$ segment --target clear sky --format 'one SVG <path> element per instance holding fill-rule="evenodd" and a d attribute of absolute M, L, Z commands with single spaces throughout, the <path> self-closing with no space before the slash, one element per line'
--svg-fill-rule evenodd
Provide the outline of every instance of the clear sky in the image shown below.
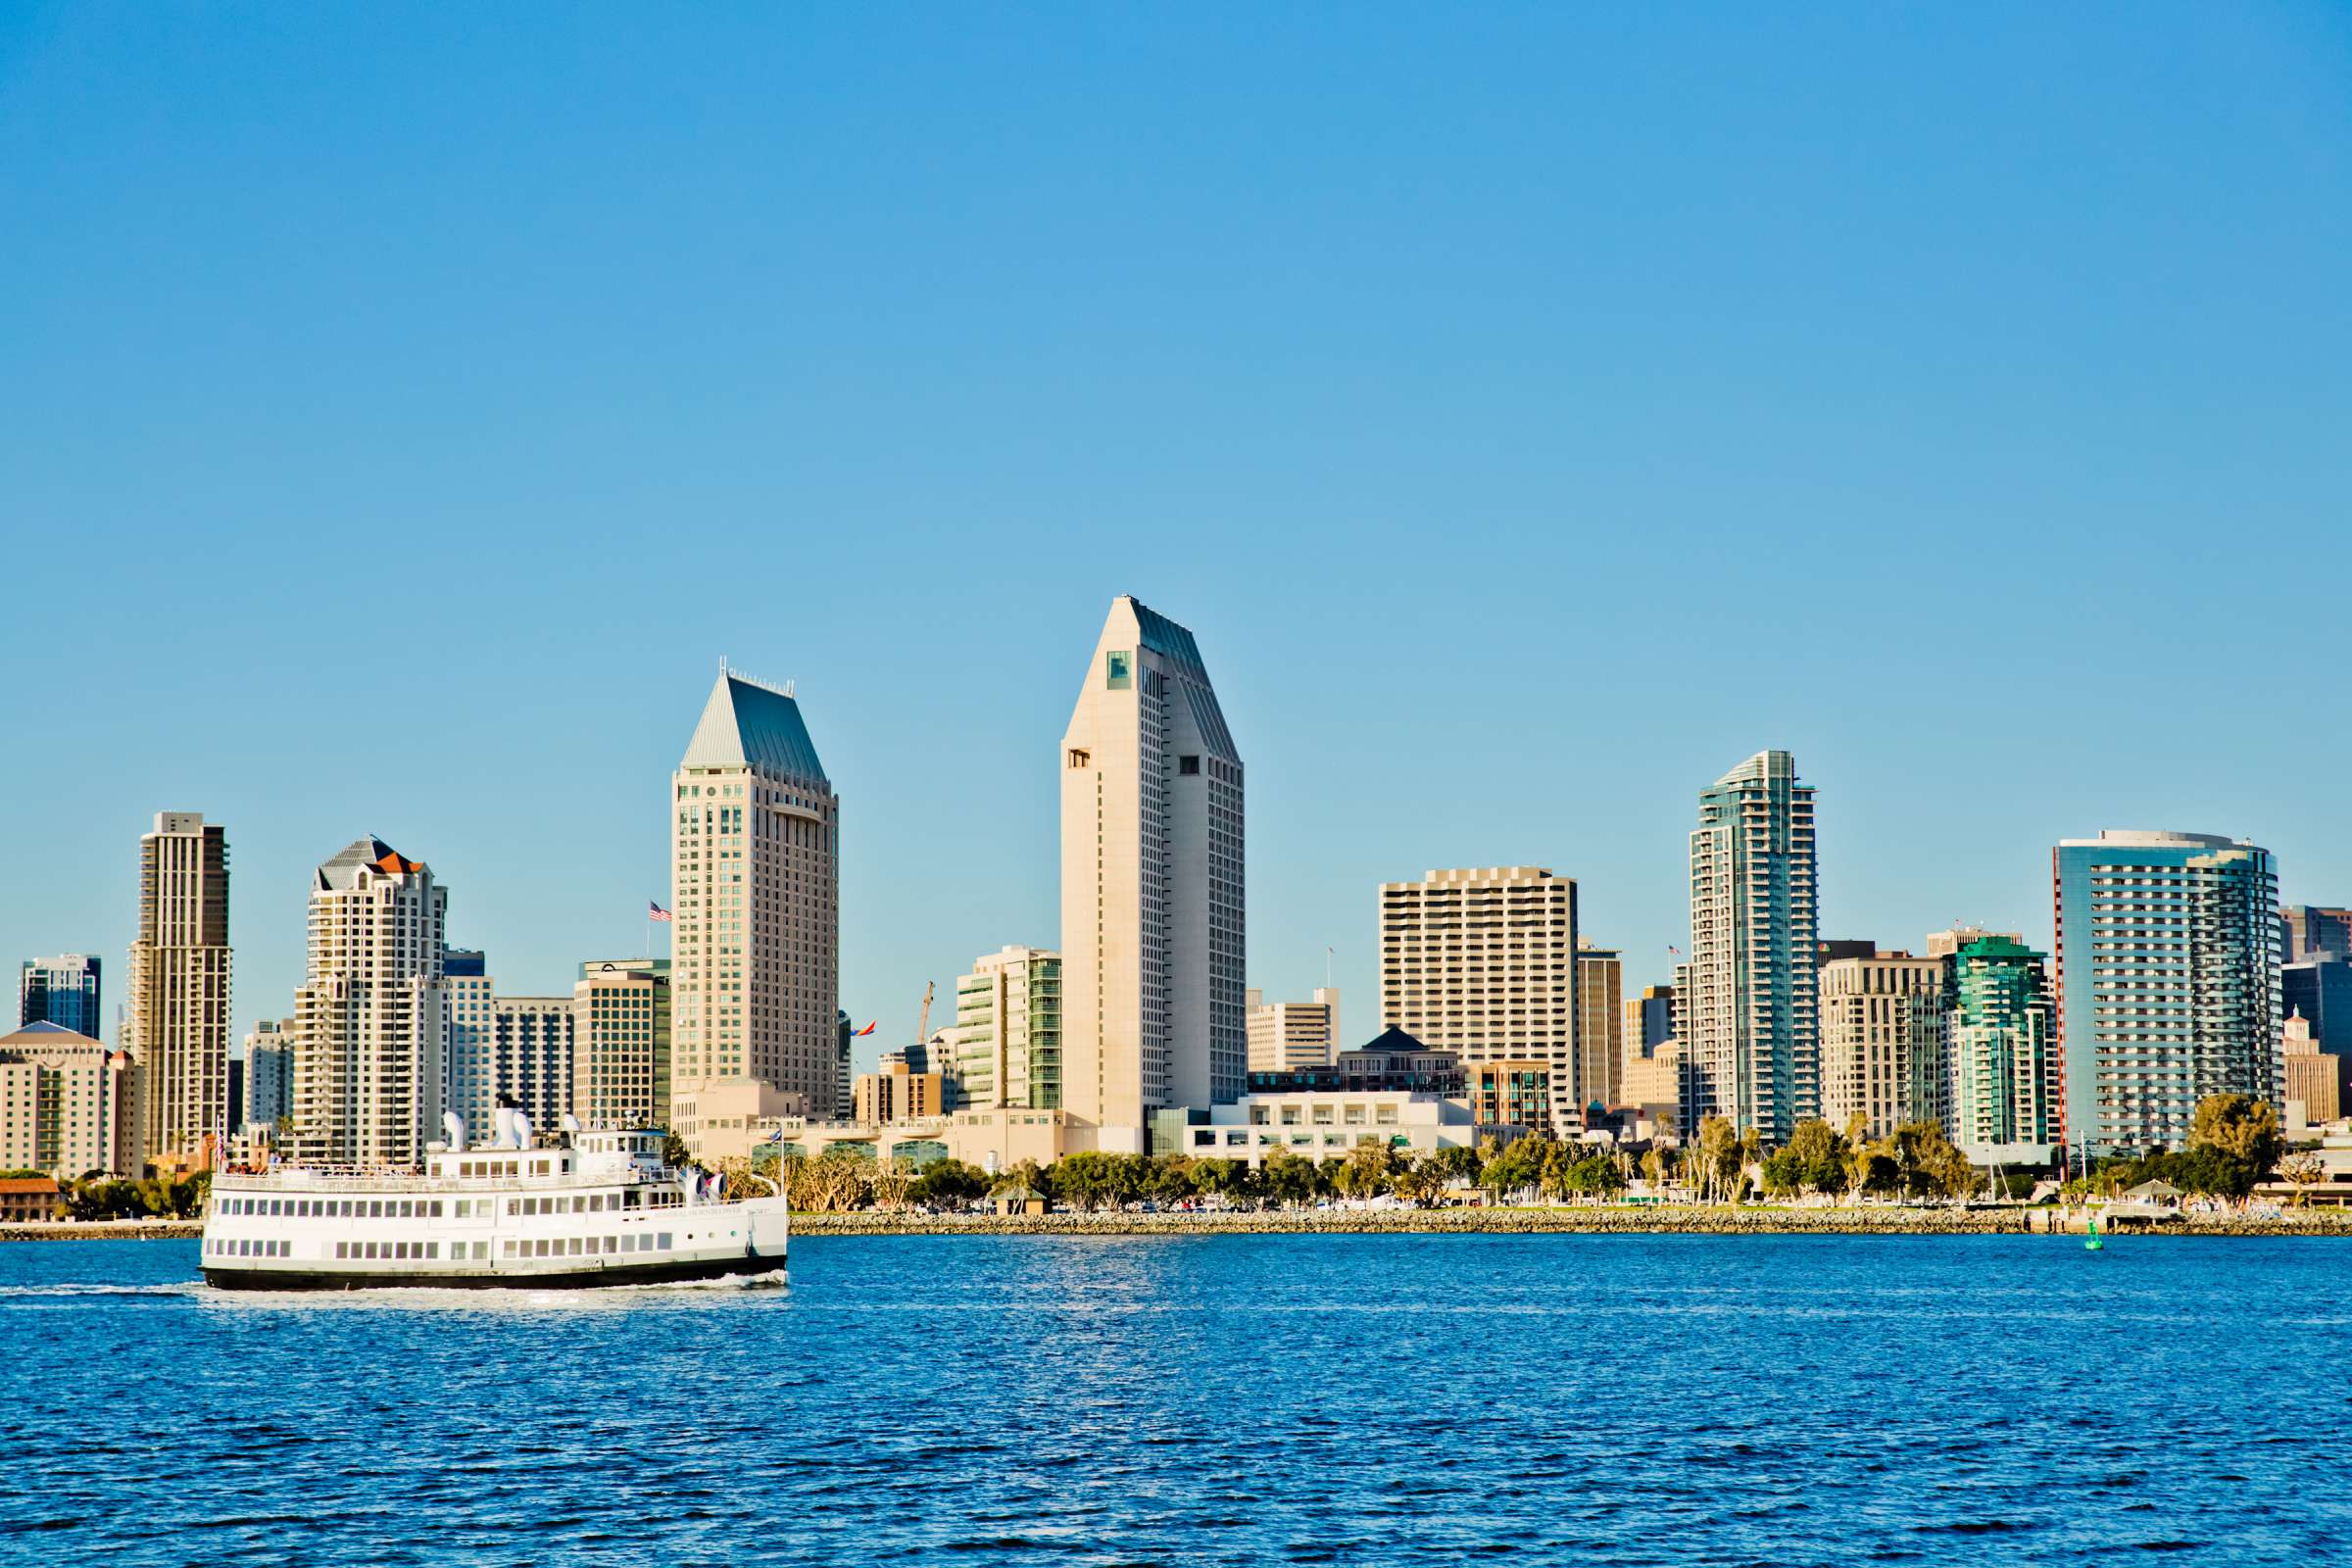
<path fill-rule="evenodd" d="M 910 1038 L 921 990 L 1001 945 L 1057 940 L 1056 745 L 1111 595 L 1129 591 L 1195 629 L 1247 761 L 1250 981 L 1300 996 L 1335 947 L 1350 1035 L 1374 1029 L 1375 884 L 1443 865 L 1536 862 L 1580 879 L 1583 926 L 1656 983 L 1686 930 L 1686 840 L 1699 787 L 1760 748 L 1788 747 L 1819 791 L 1826 933 L 1908 946 L 1957 917 L 2048 936 L 2049 845 L 2108 825 L 2227 832 L 2276 849 L 2289 900 L 2352 902 L 2340 594 L 2352 557 L 2352 12 L 2332 5 L 1891 6 L 44 6 L 0 9 L 0 956 L 95 950 L 122 999 L 140 835 L 157 809 L 202 809 L 230 831 L 238 1029 L 291 1004 L 310 866 L 365 832 L 429 862 L 451 889 L 452 930 L 515 993 L 566 987 L 575 960 L 639 951 L 648 898 L 668 899 L 665 788 L 721 659 L 798 689 L 843 805 L 843 1003 L 888 1046 Z"/>

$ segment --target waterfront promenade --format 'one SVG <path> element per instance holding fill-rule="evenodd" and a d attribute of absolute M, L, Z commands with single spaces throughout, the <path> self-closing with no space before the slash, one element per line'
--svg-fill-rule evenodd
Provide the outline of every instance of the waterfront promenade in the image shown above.
<path fill-rule="evenodd" d="M 1424 1234 L 1886 1235 L 2075 1234 L 2083 1231 L 2084 1210 L 1872 1205 L 1839 1208 L 1695 1204 L 1406 1208 L 1323 1208 L 1253 1211 L 1061 1212 L 1017 1216 L 869 1210 L 793 1215 L 795 1238 L 857 1236 L 1140 1236 L 1330 1234 Z M 2328 1207 L 2251 1214 L 2191 1212 L 2156 1227 L 2166 1235 L 2208 1237 L 2279 1236 L 2352 1236 L 2352 1212 Z M 127 1223 L 0 1225 L 0 1242 L 185 1239 L 201 1233 L 196 1221 L 161 1220 Z"/>

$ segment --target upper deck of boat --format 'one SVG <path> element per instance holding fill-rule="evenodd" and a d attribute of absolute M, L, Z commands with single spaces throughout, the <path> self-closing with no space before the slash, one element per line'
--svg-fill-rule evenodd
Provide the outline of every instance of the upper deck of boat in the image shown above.
<path fill-rule="evenodd" d="M 525 1192 L 581 1186 L 636 1185 L 672 1179 L 662 1159 L 663 1135 L 658 1131 L 579 1132 L 569 1148 L 451 1150 L 438 1145 L 429 1147 L 425 1168 L 335 1165 L 279 1165 L 263 1172 L 218 1171 L 213 1182 L 214 1192 L 340 1192 L 406 1193 L 500 1191 Z"/>

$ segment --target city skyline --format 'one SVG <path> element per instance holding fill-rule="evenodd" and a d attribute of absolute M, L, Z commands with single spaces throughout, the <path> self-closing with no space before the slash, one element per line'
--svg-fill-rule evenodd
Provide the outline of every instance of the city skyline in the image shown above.
<path fill-rule="evenodd" d="M 2352 846 L 2308 784 L 2352 760 L 2286 673 L 2246 676 L 2228 618 L 2172 612 L 2216 581 L 2266 589 L 2294 617 L 2352 556 L 2340 513 L 2352 325 L 2340 288 L 2343 29 L 2321 14 L 2186 11 L 2130 35 L 2082 14 L 1824 15 L 1710 30 L 1645 12 L 1259 23 L 1213 15 L 1126 17 L 1100 35 L 951 18 L 682 18 L 626 43 L 577 39 L 558 86 L 527 28 L 428 7 L 392 38 L 326 12 L 253 30 L 196 12 L 127 34 L 87 11 L 6 21 L 0 184 L 21 242 L 0 253 L 0 463 L 18 603 L 103 611 L 100 626 L 11 617 L 0 650 L 31 755 L 0 784 L 0 956 L 101 956 L 110 1013 L 126 995 L 134 895 L 122 849 L 160 809 L 204 809 L 236 843 L 234 1038 L 288 1005 L 309 868 L 360 833 L 417 848 L 451 879 L 453 941 L 493 952 L 505 984 L 555 995 L 579 957 L 639 951 L 670 867 L 648 816 L 716 659 L 798 688 L 845 800 L 840 994 L 877 1050 L 909 1042 L 922 990 L 1002 946 L 1057 943 L 1054 807 L 1037 779 L 1066 721 L 1071 650 L 1116 593 L 1170 607 L 1212 652 L 1224 712 L 1250 765 L 1250 984 L 1285 996 L 1376 993 L 1374 887 L 1443 866 L 1544 864 L 1578 881 L 1592 938 L 1624 954 L 1627 990 L 1665 982 L 1683 915 L 1690 792 L 1740 757 L 1785 748 L 1823 791 L 1822 931 L 1903 944 L 1961 920 L 2049 943 L 2048 847 L 2109 826 L 2230 833 L 2276 852 L 2289 902 L 2352 901 Z M 2001 748 L 1967 766 L 1948 750 L 1950 684 L 2000 680 Z M 399 651 L 317 629 L 373 624 L 399 605 Z M 648 78 L 705 81 L 702 111 L 643 89 Z M 2218 746 L 2222 733 L 2294 738 L 2294 751 Z M 349 110 L 398 103 L 400 134 Z"/>
<path fill-rule="evenodd" d="M 208 812 L 194 812 L 214 826 L 224 829 L 240 862 L 237 897 L 230 901 L 230 933 L 239 978 L 233 997 L 238 1011 L 230 1039 L 236 1042 L 257 1025 L 274 1021 L 291 1007 L 291 987 L 283 1002 L 247 992 L 247 974 L 257 971 L 267 973 L 272 967 L 269 951 L 274 945 L 294 950 L 297 986 L 300 982 L 302 937 L 279 930 L 255 934 L 251 929 L 248 901 L 254 892 L 243 865 L 248 857 L 233 823 L 224 822 Z M 612 927 L 616 934 L 600 946 L 555 954 L 544 962 L 559 971 L 543 982 L 537 965 L 526 975 L 511 983 L 502 978 L 500 991 L 517 994 L 568 994 L 571 973 L 582 959 L 647 948 L 665 949 L 667 936 L 639 930 L 633 943 L 619 933 L 643 907 L 620 920 L 593 922 Z M 2055 838 L 2030 850 L 2040 869 L 2039 882 L 2029 896 L 2018 899 L 2015 912 L 2005 919 L 1986 922 L 2022 931 L 2029 945 L 2046 951 L 2055 946 L 2056 934 L 2048 902 L 2047 880 L 2049 856 L 2060 840 Z M 1643 959 L 1640 944 L 1619 941 L 1614 947 L 1625 954 L 1627 994 L 1637 994 L 1642 986 L 1670 983 L 1680 960 L 1672 949 L 1689 950 L 1688 906 L 1678 926 L 1669 915 L 1667 941 L 1658 945 L 1655 959 Z M 875 1036 L 861 1041 L 855 1058 L 857 1072 L 868 1071 L 881 1053 L 911 1041 L 912 1025 L 910 1017 L 902 1031 L 908 1039 L 897 1040 L 890 1023 L 895 1011 L 915 1012 L 911 1002 L 902 1009 L 894 1008 L 886 997 L 880 1005 L 864 1005 L 864 997 L 854 995 L 847 980 L 843 981 L 841 1005 L 856 1013 L 859 1020 L 879 1016 L 885 1023 Z M 1371 929 L 1361 945 L 1365 956 L 1351 962 L 1345 948 L 1336 943 L 1332 962 L 1341 974 L 1357 967 L 1368 977 L 1367 990 L 1378 995 L 1377 936 L 1380 884 L 1356 890 L 1363 924 Z M 1939 921 L 1916 922 L 1921 928 L 1861 929 L 1859 923 L 1831 918 L 1820 922 L 1823 937 L 1860 938 L 1899 947 L 1920 941 Z M 470 927 L 464 918 L 464 894 L 450 915 L 453 944 L 461 939 L 482 945 L 494 944 L 502 951 L 520 945 L 528 948 L 527 932 L 484 931 Z M 1886 903 L 1886 896 L 1916 899 L 1919 908 L 1931 907 L 1913 886 L 1918 880 L 1882 867 L 1878 873 L 1884 885 L 1871 890 L 1874 902 Z M 2328 890 L 2315 891 L 2309 895 L 2287 891 L 2303 885 L 2293 876 L 2293 862 L 2280 855 L 2280 905 L 2295 905 L 2322 900 Z M 116 1043 L 114 1021 L 124 1003 L 110 995 L 105 1001 L 108 1028 L 98 1036 L 111 1046 Z M 1834 822 L 1822 831 L 1821 855 L 1824 863 L 1835 863 L 1838 828 Z M 2177 828 L 2117 828 L 2110 824 L 2103 827 L 2086 826 L 2080 831 L 2169 832 L 2193 831 Z M 1824 876 L 1824 906 L 1836 907 L 1834 872 Z M 945 979 L 949 986 L 969 961 L 969 956 L 952 965 Z M 1249 976 L 1251 986 L 1258 985 L 1259 965 L 1252 959 Z M 1809 789 L 1814 784 L 1813 769 L 1807 764 L 1804 781 Z M 975 933 L 974 942 L 990 941 L 995 932 Z M 1333 892 L 1334 902 L 1347 903 L 1346 889 Z M 1693 785 L 1687 797 L 1694 802 L 1703 791 Z M 1297 988 L 1301 995 L 1314 988 L 1302 980 Z M 1617 928 L 1613 923 L 1598 934 L 1613 937 Z M 132 899 L 129 919 L 136 921 L 136 900 Z M 915 978 L 916 987 L 932 977 L 926 974 Z M 1039 940 L 1034 946 L 1051 948 L 1051 940 Z M 1316 959 L 1315 970 L 1320 973 L 1320 955 L 1306 955 Z M 1304 945 L 1293 939 L 1285 944 L 1296 949 Z M 2224 832 L 2223 838 L 2254 836 Z M 1342 1048 L 1362 1042 L 1351 1039 L 1342 1042 Z M 623 889 L 616 895 L 625 903 L 628 895 Z M 1588 928 L 1580 915 L 1580 934 Z M 1057 881 L 1057 873 L 1046 877 L 1049 882 Z M 1652 898 L 1636 901 L 1646 904 L 1657 902 Z M 1040 791 L 1050 799 L 1050 786 Z M 90 948 L 102 956 L 105 950 Z M 240 908 L 248 911 L 241 921 Z"/>

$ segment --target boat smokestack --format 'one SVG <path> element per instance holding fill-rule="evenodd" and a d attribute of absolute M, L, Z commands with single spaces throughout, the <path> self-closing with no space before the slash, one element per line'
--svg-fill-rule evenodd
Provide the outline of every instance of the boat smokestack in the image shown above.
<path fill-rule="evenodd" d="M 461 1153 L 466 1152 L 466 1128 L 463 1117 L 454 1111 L 445 1111 L 443 1118 L 443 1125 L 447 1146 L 451 1152 Z"/>

